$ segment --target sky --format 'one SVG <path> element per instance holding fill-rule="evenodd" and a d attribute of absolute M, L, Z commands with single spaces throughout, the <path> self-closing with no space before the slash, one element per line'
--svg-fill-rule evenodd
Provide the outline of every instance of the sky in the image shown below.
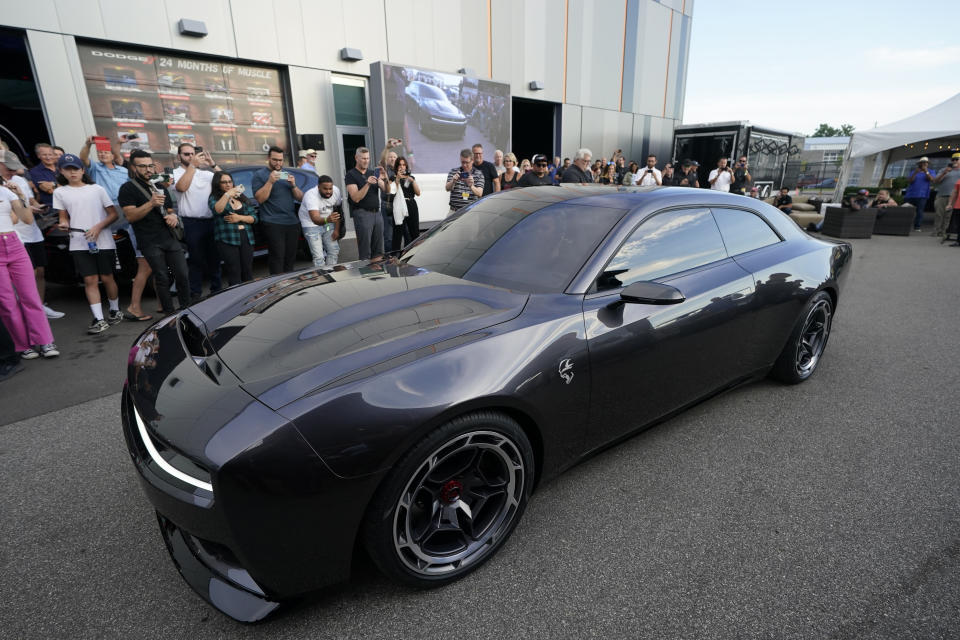
<path fill-rule="evenodd" d="M 924 10 L 902 0 L 805 0 L 801 2 L 778 0 L 695 0 L 692 26 L 683 124 L 741 120 L 762 126 L 810 135 L 822 121 L 836 127 L 849 122 L 859 131 L 900 120 L 939 103 L 960 92 L 960 0 L 946 0 L 923 4 Z"/>

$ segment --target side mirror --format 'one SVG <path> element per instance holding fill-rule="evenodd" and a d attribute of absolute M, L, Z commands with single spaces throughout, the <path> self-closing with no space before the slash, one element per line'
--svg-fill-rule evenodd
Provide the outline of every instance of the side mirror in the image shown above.
<path fill-rule="evenodd" d="M 679 304 L 686 299 L 681 292 L 675 287 L 665 284 L 654 282 L 642 281 L 631 284 L 622 290 L 620 296 L 624 302 L 663 305 Z"/>

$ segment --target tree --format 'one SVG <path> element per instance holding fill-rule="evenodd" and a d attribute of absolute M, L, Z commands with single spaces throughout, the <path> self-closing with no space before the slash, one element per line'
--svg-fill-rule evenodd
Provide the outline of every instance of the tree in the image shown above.
<path fill-rule="evenodd" d="M 854 132 L 855 126 L 848 124 L 844 124 L 837 128 L 833 127 L 826 123 L 821 123 L 811 137 L 824 137 L 849 136 Z"/>

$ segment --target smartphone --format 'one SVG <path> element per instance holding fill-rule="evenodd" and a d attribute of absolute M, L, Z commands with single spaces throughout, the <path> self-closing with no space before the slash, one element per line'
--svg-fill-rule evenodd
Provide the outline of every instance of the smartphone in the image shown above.
<path fill-rule="evenodd" d="M 245 185 L 241 184 L 235 186 L 242 192 L 246 191 L 245 190 Z"/>
<path fill-rule="evenodd" d="M 107 137 L 99 136 L 94 136 L 93 138 L 97 151 L 111 151 L 111 146 L 110 141 Z"/>
<path fill-rule="evenodd" d="M 465 180 L 469 177 L 469 173 L 465 171 L 461 171 L 460 174 L 460 179 Z"/>
<path fill-rule="evenodd" d="M 202 154 L 204 150 L 202 146 L 196 146 L 195 149 L 195 153 L 200 154 L 201 152 Z"/>
<path fill-rule="evenodd" d="M 280 171 L 279 174 L 279 179 L 282 180 L 287 180 L 289 175 L 288 172 L 284 171 Z"/>

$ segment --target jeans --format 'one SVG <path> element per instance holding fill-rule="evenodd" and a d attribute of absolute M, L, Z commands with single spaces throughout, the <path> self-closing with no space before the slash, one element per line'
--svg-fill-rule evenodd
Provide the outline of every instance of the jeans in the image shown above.
<path fill-rule="evenodd" d="M 261 227 L 268 244 L 268 261 L 269 271 L 271 275 L 281 274 L 293 271 L 301 225 L 297 224 L 291 225 L 261 222 Z"/>
<path fill-rule="evenodd" d="M 912 204 L 916 207 L 916 214 L 914 222 L 914 229 L 920 229 L 924 216 L 924 212 L 928 198 L 926 197 L 914 197 L 912 198 L 904 198 L 905 202 Z"/>
<path fill-rule="evenodd" d="M 380 212 L 383 222 L 383 230 L 384 252 L 388 253 L 394 249 L 400 247 L 393 247 L 392 240 L 393 235 L 392 231 L 394 224 L 393 219 L 392 206 L 388 206 L 388 203 L 381 199 L 380 208 Z"/>
<path fill-rule="evenodd" d="M 211 294 L 221 289 L 220 259 L 214 239 L 214 223 L 212 218 L 197 218 L 183 217 L 185 241 L 187 245 L 189 256 L 187 260 L 189 271 L 189 291 L 192 297 L 199 297 L 202 293 L 203 279 L 209 279 Z"/>
<path fill-rule="evenodd" d="M 53 336 L 40 299 L 34 274 L 34 269 L 26 250 L 16 233 L 11 231 L 0 233 L 0 318 L 10 334 L 17 352 L 21 352 L 35 345 L 41 345 L 53 343 Z"/>
<path fill-rule="evenodd" d="M 338 241 L 332 239 L 332 235 L 335 227 L 332 223 L 323 226 L 303 227 L 303 234 L 310 251 L 313 258 L 313 263 L 315 267 L 330 266 L 337 264 L 339 256 L 340 247 Z"/>
<path fill-rule="evenodd" d="M 188 279 L 188 268 L 186 259 L 181 245 L 171 236 L 158 242 L 146 242 L 141 238 L 140 249 L 151 268 L 154 276 L 157 295 L 164 313 L 169 314 L 174 312 L 173 302 L 170 292 L 170 280 L 168 269 L 173 272 L 173 276 L 177 287 L 177 294 L 181 310 L 190 305 L 190 289 Z"/>
<path fill-rule="evenodd" d="M 223 262 L 223 276 L 229 286 L 253 280 L 252 271 L 253 248 L 246 233 L 240 233 L 240 245 L 235 245 L 219 241 L 217 243 L 218 252 Z"/>
<path fill-rule="evenodd" d="M 359 259 L 367 260 L 374 256 L 382 256 L 384 252 L 383 216 L 377 211 L 369 211 L 355 208 L 352 212 L 357 240 Z"/>

